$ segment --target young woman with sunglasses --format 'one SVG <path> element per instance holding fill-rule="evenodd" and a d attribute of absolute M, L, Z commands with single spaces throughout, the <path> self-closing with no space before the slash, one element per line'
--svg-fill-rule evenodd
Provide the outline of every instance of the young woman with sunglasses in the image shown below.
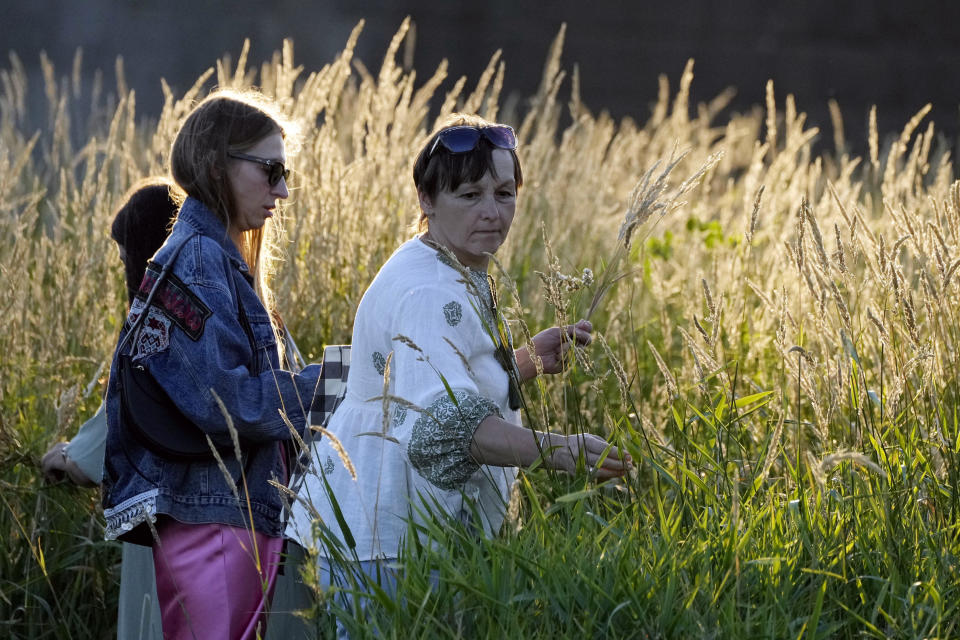
<path fill-rule="evenodd" d="M 354 479 L 327 437 L 314 445 L 315 478 L 309 475 L 300 496 L 319 511 L 321 574 L 331 583 L 354 591 L 361 570 L 389 591 L 395 584 L 392 572 L 405 547 L 403 542 L 430 511 L 448 516 L 490 536 L 500 529 L 518 467 L 532 464 L 542 455 L 547 466 L 573 473 L 580 462 L 601 480 L 624 474 L 630 462 L 601 437 L 539 432 L 521 426 L 519 384 L 538 375 L 527 346 L 515 350 L 487 273 L 489 258 L 506 240 L 514 215 L 522 176 L 513 129 L 471 115 L 455 114 L 428 140 L 415 161 L 413 175 L 419 198 L 421 234 L 404 243 L 385 263 L 362 298 L 355 319 L 347 394 L 328 425 L 356 468 Z M 575 325 L 545 330 L 532 338 L 544 373 L 559 373 L 570 345 L 590 342 L 591 325 L 583 320 Z M 307 544 L 311 541 L 310 513 L 295 504 L 292 525 Z M 340 633 L 349 632 L 356 619 L 340 619 Z M 355 604 L 341 590 L 340 605 L 349 608 Z"/>
<path fill-rule="evenodd" d="M 133 303 L 112 368 L 106 401 L 108 429 L 103 494 L 108 537 L 152 546 L 164 635 L 168 638 L 252 638 L 262 632 L 282 546 L 282 496 L 271 483 L 287 477 L 290 427 L 303 430 L 321 367 L 311 364 L 298 373 L 281 368 L 279 329 L 269 289 L 270 244 L 279 202 L 288 197 L 284 126 L 260 96 L 219 91 L 203 101 L 186 117 L 171 150 L 171 175 L 186 195 L 166 244 L 156 253 Z M 137 437 L 123 406 L 117 376 L 119 350 L 146 369 L 182 414 L 224 451 L 221 463 L 215 460 L 186 460 L 156 451 Z M 135 341 L 123 341 L 126 333 L 142 312 L 148 315 Z M 171 269 L 147 309 L 143 309 L 153 285 L 165 265 Z M 241 444 L 240 456 L 234 455 L 232 430 Z"/>

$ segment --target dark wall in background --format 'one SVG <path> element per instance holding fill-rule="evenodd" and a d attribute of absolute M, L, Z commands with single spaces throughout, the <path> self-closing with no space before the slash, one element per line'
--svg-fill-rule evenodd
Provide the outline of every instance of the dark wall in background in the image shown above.
<path fill-rule="evenodd" d="M 796 95 L 798 108 L 822 129 L 824 143 L 833 140 L 826 100 L 835 98 L 844 110 L 846 134 L 861 154 L 870 104 L 877 104 L 882 132 L 895 132 L 928 101 L 935 106 L 930 118 L 953 140 L 958 133 L 958 73 L 960 69 L 960 2 L 825 1 L 790 2 L 669 0 L 665 2 L 607 2 L 488 0 L 470 3 L 419 0 L 404 2 L 330 0 L 326 2 L 266 1 L 0 0 L 0 52 L 15 51 L 31 71 L 31 94 L 42 95 L 38 52 L 45 49 L 62 75 L 69 71 L 76 47 L 83 47 L 85 71 L 102 68 L 110 87 L 116 55 L 124 56 L 128 84 L 137 90 L 139 112 L 152 115 L 159 111 L 161 76 L 181 92 L 224 52 L 239 53 L 244 36 L 252 38 L 252 62 L 264 61 L 288 36 L 294 39 L 296 61 L 308 71 L 318 69 L 341 50 L 352 27 L 363 17 L 367 22 L 357 52 L 372 71 L 378 68 L 391 37 L 407 14 L 414 18 L 417 30 L 414 66 L 424 80 L 445 57 L 451 62 L 447 89 L 459 74 L 475 80 L 495 50 L 504 49 L 507 92 L 529 97 L 537 88 L 548 48 L 563 22 L 569 24 L 562 62 L 567 70 L 580 65 L 582 98 L 591 109 L 645 121 L 657 90 L 657 75 L 667 73 L 674 89 L 687 59 L 696 58 L 693 100 L 706 101 L 730 85 L 739 91 L 731 108 L 739 111 L 763 102 L 766 79 L 773 78 L 780 107 L 787 92 Z"/>

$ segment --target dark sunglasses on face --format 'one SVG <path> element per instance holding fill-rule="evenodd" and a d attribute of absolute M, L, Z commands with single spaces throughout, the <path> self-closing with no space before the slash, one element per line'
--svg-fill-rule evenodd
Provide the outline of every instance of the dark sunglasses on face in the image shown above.
<path fill-rule="evenodd" d="M 284 164 L 280 161 L 262 158 L 242 153 L 228 152 L 228 157 L 257 163 L 265 167 L 268 183 L 271 187 L 276 186 L 282 178 L 286 181 L 289 180 L 290 170 L 285 168 Z"/>
<path fill-rule="evenodd" d="M 518 147 L 516 135 L 512 127 L 505 125 L 500 125 L 481 127 L 466 125 L 449 127 L 441 131 L 437 136 L 428 153 L 428 158 L 434 153 L 438 145 L 442 145 L 450 152 L 455 154 L 469 152 L 476 148 L 481 138 L 485 138 L 495 147 L 507 150 L 514 150 Z"/>

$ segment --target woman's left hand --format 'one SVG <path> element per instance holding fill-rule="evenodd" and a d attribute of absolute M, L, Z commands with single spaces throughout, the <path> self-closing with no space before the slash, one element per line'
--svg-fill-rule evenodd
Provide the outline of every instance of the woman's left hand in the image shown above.
<path fill-rule="evenodd" d="M 563 370 L 568 353 L 574 344 L 581 346 L 588 345 L 591 341 L 592 324 L 586 320 L 581 320 L 575 324 L 565 326 L 562 330 L 558 327 L 553 327 L 540 332 L 532 337 L 535 355 L 541 360 L 544 373 L 555 374 Z M 526 346 L 516 351 L 517 362 L 523 382 L 537 376 L 537 368 Z"/>

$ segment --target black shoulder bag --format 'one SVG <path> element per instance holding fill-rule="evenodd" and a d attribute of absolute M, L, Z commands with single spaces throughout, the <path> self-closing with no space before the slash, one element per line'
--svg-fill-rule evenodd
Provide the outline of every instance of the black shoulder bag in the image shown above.
<path fill-rule="evenodd" d="M 191 420 L 183 414 L 158 383 L 142 361 L 135 362 L 131 354 L 124 354 L 123 350 L 128 341 L 135 346 L 154 298 L 172 267 L 180 251 L 190 237 L 178 246 L 162 269 L 145 302 L 142 312 L 118 347 L 117 366 L 117 378 L 120 389 L 120 402 L 124 426 L 141 445 L 150 451 L 166 459 L 179 462 L 208 462 L 215 459 L 205 433 Z M 255 343 L 238 295 L 237 300 L 240 321 L 255 352 Z M 221 455 L 233 455 L 233 445 L 214 446 Z M 241 438 L 241 449 L 246 448 Z"/>

